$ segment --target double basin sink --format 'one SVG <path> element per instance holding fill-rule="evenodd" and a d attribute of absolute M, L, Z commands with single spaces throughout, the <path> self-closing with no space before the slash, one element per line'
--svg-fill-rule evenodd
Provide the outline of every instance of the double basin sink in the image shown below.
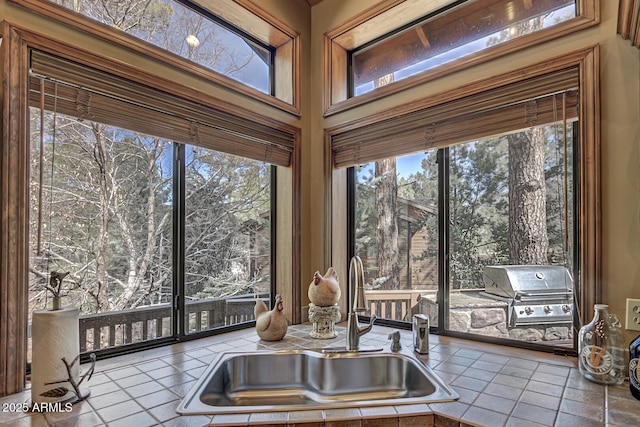
<path fill-rule="evenodd" d="M 315 409 L 325 409 L 419 403 L 430 403 L 455 400 L 459 396 L 431 370 L 422 359 L 411 352 L 359 352 L 325 353 L 319 350 L 269 351 L 235 352 L 220 353 L 179 405 L 177 412 L 184 415 L 230 413 L 289 411 Z"/>

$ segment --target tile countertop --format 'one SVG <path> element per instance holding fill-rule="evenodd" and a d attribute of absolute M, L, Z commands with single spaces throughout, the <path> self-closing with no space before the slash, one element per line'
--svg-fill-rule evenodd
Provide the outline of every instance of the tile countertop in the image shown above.
<path fill-rule="evenodd" d="M 282 341 L 271 343 L 261 341 L 252 328 L 99 361 L 96 366 L 96 372 L 89 384 L 92 393 L 88 399 L 75 405 L 70 413 L 25 414 L 0 412 L 0 427 L 17 426 L 91 426 L 96 425 L 141 427 L 145 425 L 177 426 L 182 425 L 244 426 L 251 425 L 293 425 L 308 427 L 340 427 L 485 426 L 489 427 L 508 426 L 640 426 L 640 403 L 631 396 L 627 382 L 617 387 L 598 385 L 583 378 L 578 371 L 576 358 L 430 335 L 430 354 L 420 357 L 461 396 L 454 402 L 326 410 L 317 410 L 255 414 L 222 414 L 210 416 L 178 416 L 174 409 L 219 352 L 345 346 L 345 327 L 338 326 L 338 337 L 326 341 L 310 338 L 311 325 L 292 325 Z M 375 326 L 371 332 L 361 337 L 361 345 L 381 347 L 388 352 L 390 343 L 387 337 L 392 328 Z M 0 404 L 30 401 L 30 389 L 0 399 Z M 412 346 L 412 331 L 401 331 L 401 345 L 408 349 Z"/>

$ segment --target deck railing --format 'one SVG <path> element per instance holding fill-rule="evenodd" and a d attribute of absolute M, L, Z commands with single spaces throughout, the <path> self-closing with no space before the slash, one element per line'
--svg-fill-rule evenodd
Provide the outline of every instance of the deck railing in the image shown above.
<path fill-rule="evenodd" d="M 133 309 L 95 314 L 83 315 L 79 317 L 80 351 L 84 352 L 163 337 L 171 335 L 171 318 L 172 312 L 171 305 L 167 303 Z M 213 298 L 195 301 L 190 301 L 186 303 L 188 334 L 216 327 L 224 326 L 252 320 L 254 318 L 253 311 L 255 304 L 254 294 L 231 298 Z M 269 296 L 265 294 L 258 296 L 264 299 Z"/>
<path fill-rule="evenodd" d="M 370 313 L 375 315 L 380 318 L 384 318 L 398 320 L 411 321 L 412 310 L 418 303 L 422 291 L 414 290 L 367 290 L 366 295 L 369 305 Z"/>
<path fill-rule="evenodd" d="M 171 307 L 169 303 L 127 310 L 79 316 L 80 351 L 85 352 L 158 338 L 171 335 L 172 313 Z M 222 326 L 253 320 L 254 316 L 253 311 L 255 303 L 255 295 L 243 295 L 235 298 L 213 298 L 195 301 L 190 301 L 186 303 L 188 334 Z M 367 290 L 366 295 L 369 303 L 370 313 L 382 318 L 410 321 L 414 310 L 419 301 L 420 291 L 412 290 Z M 269 296 L 265 294 L 258 296 L 265 299 Z"/>

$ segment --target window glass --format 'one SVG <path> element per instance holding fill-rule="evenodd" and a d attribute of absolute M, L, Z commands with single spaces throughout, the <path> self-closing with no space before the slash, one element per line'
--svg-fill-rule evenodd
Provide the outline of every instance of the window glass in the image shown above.
<path fill-rule="evenodd" d="M 29 198 L 30 218 L 29 241 L 30 254 L 29 313 L 54 306 L 47 286 L 55 273 L 69 273 L 62 282 L 62 304 L 79 308 L 80 352 L 105 351 L 116 347 L 252 321 L 256 296 L 269 301 L 271 286 L 271 181 L 274 168 L 270 164 L 195 146 L 185 145 L 132 130 L 66 115 L 54 110 L 64 102 L 67 86 L 58 83 L 45 96 L 44 107 L 30 106 L 30 179 Z M 174 329 L 174 321 L 179 304 L 174 289 L 185 296 L 185 322 L 178 322 L 180 330 Z"/>
<path fill-rule="evenodd" d="M 416 313 L 428 314 L 432 326 L 440 325 L 451 331 L 573 348 L 572 312 L 573 294 L 558 295 L 565 289 L 573 290 L 575 217 L 574 200 L 574 129 L 577 121 L 560 121 L 427 152 L 384 159 L 356 167 L 355 193 L 355 253 L 363 259 L 367 292 L 371 313 L 388 319 L 408 321 Z M 540 283 L 538 274 L 548 274 L 550 285 L 558 285 L 558 292 L 548 293 L 524 303 L 535 289 L 514 284 L 513 289 L 522 289 L 522 299 L 502 295 L 489 289 L 484 267 L 510 268 L 523 265 L 536 266 L 535 277 Z M 445 313 L 447 322 L 441 325 L 438 307 L 444 300 L 448 309 Z M 446 277 L 439 277 L 439 262 L 446 267 Z M 552 280 L 550 271 L 558 268 L 562 275 Z M 439 247 L 445 247 L 446 253 L 439 253 Z M 446 215 L 437 215 L 442 207 Z M 445 164 L 439 169 L 439 158 Z"/>
<path fill-rule="evenodd" d="M 565 22 L 576 17 L 576 0 L 522 1 L 471 0 L 473 1 L 455 2 L 444 10 L 429 16 L 392 34 L 372 42 L 353 51 L 351 55 L 352 89 L 354 96 L 358 96 L 390 83 L 430 70 L 450 62 L 476 54 L 486 49 Z"/>
<path fill-rule="evenodd" d="M 30 312 L 52 306 L 51 295 L 45 288 L 52 272 L 69 273 L 62 283 L 63 305 L 77 307 L 80 312 L 80 351 L 90 351 L 172 335 L 172 289 L 173 275 L 172 254 L 173 246 L 172 227 L 173 186 L 172 142 L 132 131 L 47 111 L 41 116 L 39 108 L 31 107 L 30 201 L 30 279 L 29 290 Z"/>
<path fill-rule="evenodd" d="M 268 299 L 270 294 L 270 243 L 271 239 L 270 214 L 271 168 L 268 164 L 192 146 L 186 146 L 185 257 L 186 332 L 190 333 L 254 319 L 255 297 Z"/>
<path fill-rule="evenodd" d="M 362 258 L 367 286 L 366 296 L 370 305 L 371 314 L 395 320 L 410 320 L 412 313 L 421 312 L 421 305 L 427 311 L 434 308 L 438 286 L 438 175 L 435 150 L 425 154 L 421 153 L 378 161 L 359 166 L 356 173 L 356 218 L 355 253 Z M 431 318 L 433 324 L 436 320 L 437 310 Z M 428 301 L 434 302 L 433 306 L 428 307 Z"/>
<path fill-rule="evenodd" d="M 155 0 L 139 2 L 123 1 L 103 1 L 49 0 L 55 3 L 116 29 L 120 30 L 184 58 L 266 93 L 271 94 L 271 74 L 272 53 L 270 48 L 255 41 L 226 25 L 222 25 L 220 19 L 197 12 L 175 0 Z"/>
<path fill-rule="evenodd" d="M 534 127 L 494 138 L 454 146 L 449 149 L 448 175 L 449 181 L 449 289 L 449 330 L 573 348 L 572 312 L 568 308 L 574 303 L 571 291 L 565 294 L 565 289 L 573 289 L 571 275 L 574 265 L 574 183 L 572 123 L 567 124 L 567 140 L 560 123 Z M 534 266 L 530 272 L 522 266 Z"/>

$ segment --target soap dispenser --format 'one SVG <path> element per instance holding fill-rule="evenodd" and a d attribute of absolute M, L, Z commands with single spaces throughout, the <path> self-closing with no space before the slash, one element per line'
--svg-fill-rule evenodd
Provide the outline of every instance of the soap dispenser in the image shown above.
<path fill-rule="evenodd" d="M 413 325 L 414 351 L 420 354 L 428 354 L 429 350 L 429 319 L 426 315 L 422 314 L 415 314 L 413 317 Z"/>

